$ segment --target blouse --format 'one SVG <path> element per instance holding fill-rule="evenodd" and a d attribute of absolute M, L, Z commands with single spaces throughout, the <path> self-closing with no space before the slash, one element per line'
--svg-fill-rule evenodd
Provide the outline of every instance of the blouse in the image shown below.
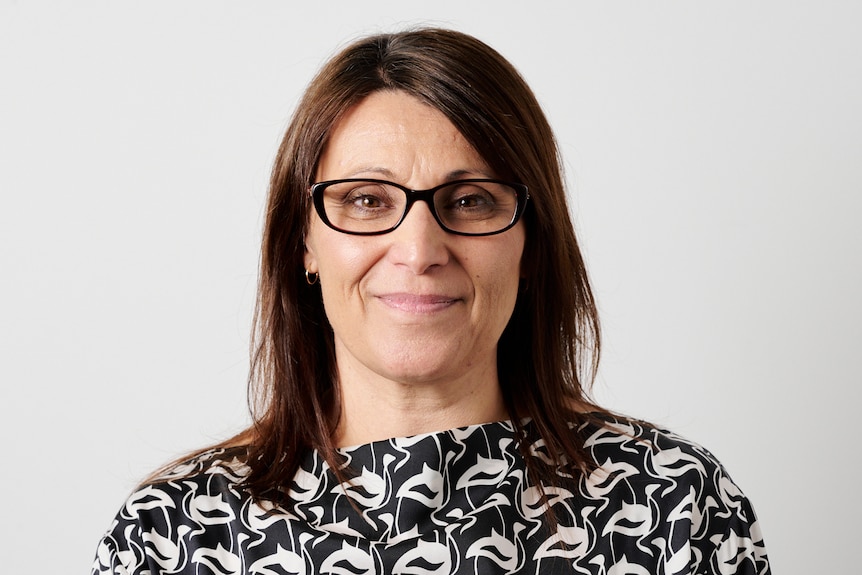
<path fill-rule="evenodd" d="M 547 505 L 542 502 L 541 490 L 530 482 L 511 422 L 496 422 L 376 442 L 338 450 L 347 463 L 348 479 L 342 484 L 319 453 L 310 451 L 290 485 L 288 507 L 255 501 L 241 484 L 247 473 L 244 448 L 212 449 L 178 466 L 156 482 L 141 486 L 125 502 L 98 547 L 92 575 L 219 574 L 448 574 L 561 573 L 607 575 L 710 574 L 764 575 L 771 573 L 759 526 L 751 504 L 709 451 L 666 430 L 642 423 L 613 419 L 604 425 L 586 424 L 577 429 L 597 465 L 595 470 L 564 483 L 567 487 L 544 487 Z M 544 457 L 540 440 L 529 448 L 536 457 Z M 547 504 L 554 516 L 548 521 Z"/>

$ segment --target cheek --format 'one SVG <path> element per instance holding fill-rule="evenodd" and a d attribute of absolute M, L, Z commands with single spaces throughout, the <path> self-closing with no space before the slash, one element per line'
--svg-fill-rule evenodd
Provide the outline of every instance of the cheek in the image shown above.
<path fill-rule="evenodd" d="M 500 300 L 500 304 L 506 307 L 509 312 L 513 311 L 517 297 L 521 279 L 520 272 L 520 260 L 513 260 L 507 268 L 507 274 L 498 278 L 499 293 L 497 294 Z"/>
<path fill-rule="evenodd" d="M 500 279 L 501 285 L 507 286 L 507 289 L 513 289 L 517 291 L 521 279 L 524 279 L 525 265 L 524 261 L 525 241 L 525 236 L 523 225 L 519 223 L 512 231 L 512 235 L 507 238 L 508 240 L 505 245 L 500 246 L 500 253 L 505 255 L 499 259 Z"/>
<path fill-rule="evenodd" d="M 488 262 L 472 274 L 475 280 L 487 299 L 485 305 L 494 308 L 485 312 L 496 312 L 494 316 L 510 314 L 514 307 L 517 297 L 521 279 L 521 251 L 522 245 L 518 242 L 513 242 L 502 247 L 501 253 L 506 255 L 497 258 L 479 257 L 476 261 Z"/>
<path fill-rule="evenodd" d="M 511 306 L 511 310 L 513 310 L 521 285 L 521 281 L 525 278 L 524 271 L 525 266 L 523 261 L 524 251 L 524 240 L 523 233 L 520 233 L 509 247 L 511 256 L 508 258 L 507 265 L 506 277 L 501 279 L 501 284 L 506 286 L 506 293 L 502 295 L 506 300 L 507 305 Z"/>
<path fill-rule="evenodd" d="M 323 255 L 318 258 L 321 268 L 321 274 L 343 283 L 351 283 L 361 280 L 373 264 L 373 260 L 367 250 L 358 249 L 355 245 L 334 244 L 328 246 Z"/>
<path fill-rule="evenodd" d="M 339 270 L 343 264 L 338 263 L 351 259 L 349 243 L 344 241 L 346 236 L 330 229 L 321 222 L 315 214 L 310 223 L 306 239 L 306 251 L 305 258 L 306 266 L 315 265 L 322 277 L 331 275 L 331 270 Z"/>
<path fill-rule="evenodd" d="M 366 239 L 339 233 L 328 229 L 322 230 L 318 228 L 308 239 L 307 257 L 313 260 L 320 275 L 320 281 L 323 292 L 325 305 L 329 308 L 340 305 L 339 299 L 355 293 L 374 264 L 379 258 L 373 242 L 365 241 Z"/>

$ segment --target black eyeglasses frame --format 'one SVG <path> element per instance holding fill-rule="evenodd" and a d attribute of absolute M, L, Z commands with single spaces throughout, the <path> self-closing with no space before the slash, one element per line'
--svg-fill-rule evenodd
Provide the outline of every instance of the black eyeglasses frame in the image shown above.
<path fill-rule="evenodd" d="M 415 190 L 391 181 L 379 179 L 365 178 L 348 178 L 318 182 L 311 185 L 308 190 L 318 215 L 327 226 L 336 231 L 350 235 L 365 236 L 383 235 L 392 232 L 403 222 L 413 205 L 418 201 L 423 201 L 428 205 L 429 210 L 440 227 L 448 233 L 456 235 L 474 237 L 495 235 L 505 232 L 517 224 L 525 210 L 529 196 L 528 187 L 523 184 L 488 178 L 477 178 L 453 180 L 425 190 Z M 446 226 L 439 216 L 433 202 L 433 196 L 440 189 L 461 183 L 493 183 L 505 185 L 513 189 L 516 194 L 516 205 L 515 212 L 510 222 L 502 229 L 489 232 L 472 233 L 454 230 Z M 403 213 L 396 223 L 387 229 L 379 231 L 365 232 L 350 231 L 336 227 L 327 217 L 323 201 L 323 190 L 330 186 L 350 182 L 367 182 L 388 185 L 399 189 L 405 193 L 406 201 Z"/>

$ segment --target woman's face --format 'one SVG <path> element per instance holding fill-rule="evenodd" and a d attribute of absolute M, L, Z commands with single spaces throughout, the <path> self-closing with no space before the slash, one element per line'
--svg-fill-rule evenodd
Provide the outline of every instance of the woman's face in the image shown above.
<path fill-rule="evenodd" d="M 402 383 L 466 382 L 496 374 L 496 345 L 513 311 L 517 295 L 525 234 L 522 222 L 502 234 L 480 237 L 457 236 L 444 231 L 435 221 L 426 203 L 417 201 L 397 230 L 378 236 L 353 236 L 330 229 L 313 212 L 306 241 L 305 267 L 310 271 L 319 273 L 325 311 L 333 330 L 339 374 L 344 386 L 353 377 L 375 376 Z M 414 189 L 427 189 L 454 179 L 496 177 L 485 162 L 441 112 L 400 91 L 383 91 L 372 94 L 350 110 L 334 128 L 319 164 L 316 181 L 350 178 L 386 179 Z"/>

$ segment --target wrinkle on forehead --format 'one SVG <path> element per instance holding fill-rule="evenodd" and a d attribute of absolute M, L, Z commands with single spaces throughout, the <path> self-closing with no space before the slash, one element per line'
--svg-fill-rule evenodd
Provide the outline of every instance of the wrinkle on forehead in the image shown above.
<path fill-rule="evenodd" d="M 492 171 L 480 155 L 451 122 L 438 110 L 403 92 L 395 91 L 371 94 L 348 111 L 334 127 L 320 160 L 317 176 L 318 181 L 356 177 L 370 177 L 390 180 L 403 185 L 428 188 L 460 177 L 494 177 Z"/>

